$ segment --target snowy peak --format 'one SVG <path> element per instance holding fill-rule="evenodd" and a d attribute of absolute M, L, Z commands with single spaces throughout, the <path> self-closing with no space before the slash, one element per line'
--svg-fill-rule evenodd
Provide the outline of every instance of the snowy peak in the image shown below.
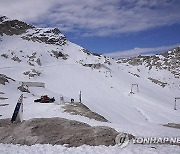
<path fill-rule="evenodd" d="M 86 49 L 75 44 L 67 40 L 67 38 L 62 34 L 58 28 L 38 28 L 21 21 L 17 20 L 12 20 L 4 16 L 0 17 L 0 45 L 1 49 L 0 54 L 0 59 L 2 62 L 1 67 L 7 67 L 11 68 L 13 66 L 26 68 L 20 73 L 24 76 L 31 78 L 32 77 L 38 77 L 41 75 L 41 71 L 33 67 L 37 66 L 38 68 L 52 65 L 71 64 L 77 64 L 86 67 L 96 68 L 103 67 L 107 67 L 105 66 L 108 62 L 108 59 L 101 55 L 92 53 Z M 97 66 L 96 64 L 101 64 Z"/>
<path fill-rule="evenodd" d="M 10 35 L 24 35 L 20 38 L 30 41 L 29 40 L 40 42 L 44 42 L 47 44 L 51 44 L 62 45 L 66 44 L 67 40 L 65 36 L 62 34 L 58 28 L 37 28 L 24 22 L 17 20 L 11 20 L 8 18 L 4 16 L 1 16 L 0 19 L 0 35 L 3 36 L 3 34 Z"/>

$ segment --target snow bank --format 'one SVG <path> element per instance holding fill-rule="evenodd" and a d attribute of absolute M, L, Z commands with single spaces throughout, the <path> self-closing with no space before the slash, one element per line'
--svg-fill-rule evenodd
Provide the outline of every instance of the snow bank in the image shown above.
<path fill-rule="evenodd" d="M 84 145 L 79 147 L 73 148 L 69 148 L 65 146 L 61 145 L 54 145 L 54 146 L 46 144 L 47 145 L 42 145 L 38 144 L 30 146 L 24 146 L 8 144 L 0 144 L 0 153 L 3 154 L 30 154 L 34 153 L 34 154 L 38 153 L 45 154 L 89 154 L 135 154 L 168 154 L 170 153 L 175 154 L 179 154 L 180 148 L 179 146 L 161 145 L 156 146 L 142 145 L 135 145 L 131 144 L 126 147 L 122 149 L 120 147 L 116 146 L 108 146 L 110 147 L 102 146 L 90 146 Z"/>

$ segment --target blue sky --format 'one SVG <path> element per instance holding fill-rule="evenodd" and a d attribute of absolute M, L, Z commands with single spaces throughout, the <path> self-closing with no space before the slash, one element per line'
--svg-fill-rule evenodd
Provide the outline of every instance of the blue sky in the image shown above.
<path fill-rule="evenodd" d="M 129 34 L 122 34 L 119 36 L 98 37 L 91 37 L 83 38 L 85 37 L 77 38 L 73 38 L 74 36 L 73 34 L 69 33 L 66 34 L 69 39 L 78 44 L 87 48 L 92 51 L 100 53 L 104 53 L 120 51 L 125 51 L 130 49 L 139 48 L 155 48 L 165 46 L 172 48 L 172 46 L 176 46 L 180 45 L 180 25 L 176 24 L 173 25 L 160 27 L 159 28 L 155 28 L 148 30 L 140 32 L 137 32 Z M 163 48 L 162 51 L 164 51 Z"/>
<path fill-rule="evenodd" d="M 67 36 L 69 40 L 84 47 L 93 52 L 102 53 L 114 52 L 123 53 L 131 53 L 129 56 L 140 54 L 156 53 L 164 51 L 180 45 L 180 41 L 179 37 L 180 31 L 180 0 L 37 0 L 1 0 L 0 10 L 0 14 L 13 18 L 19 19 L 35 25 L 39 27 L 58 27 L 61 31 L 61 32 Z"/>

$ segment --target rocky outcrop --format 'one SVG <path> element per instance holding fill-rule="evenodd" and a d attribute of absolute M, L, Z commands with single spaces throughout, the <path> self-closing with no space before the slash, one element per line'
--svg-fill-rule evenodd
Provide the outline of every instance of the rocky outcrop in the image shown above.
<path fill-rule="evenodd" d="M 37 58 L 36 62 L 39 66 L 43 66 L 42 65 L 40 58 Z"/>
<path fill-rule="evenodd" d="M 53 44 L 62 46 L 66 44 L 67 42 L 67 40 L 65 36 L 60 33 L 59 29 L 56 28 L 52 29 L 47 29 L 33 28 L 33 29 L 22 36 L 21 38 L 29 41 L 39 42 L 39 43 L 43 42 L 47 44 Z"/>
<path fill-rule="evenodd" d="M 173 128 L 180 129 L 180 124 L 173 123 L 170 123 L 162 125 L 168 127 Z"/>
<path fill-rule="evenodd" d="M 61 34 L 60 30 L 58 28 L 50 29 L 37 28 L 24 22 L 17 20 L 11 20 L 4 16 L 1 16 L 0 19 L 0 36 L 3 36 L 3 34 L 10 35 L 22 35 L 21 38 L 29 41 L 30 40 L 34 41 L 35 42 L 43 42 L 47 44 L 52 44 L 61 45 L 61 46 L 66 44 L 67 42 L 67 40 L 65 36 Z"/>
<path fill-rule="evenodd" d="M 8 20 L 8 17 L 7 19 L 4 15 L 3 17 L 0 17 L 0 35 L 2 36 L 3 34 L 10 35 L 19 35 L 24 33 L 28 30 L 27 29 L 33 28 L 33 26 L 27 24 L 21 21 L 17 20 Z"/>
<path fill-rule="evenodd" d="M 105 65 L 100 63 L 90 64 L 83 64 L 83 62 L 81 60 L 80 62 L 83 66 L 92 68 L 93 69 L 99 69 L 103 68 L 109 71 L 111 71 L 111 69 Z"/>
<path fill-rule="evenodd" d="M 1 54 L 1 57 L 3 57 L 7 59 L 8 57 L 8 55 L 6 54 Z"/>
<path fill-rule="evenodd" d="M 12 60 L 20 63 L 21 61 L 21 59 L 19 57 L 15 56 L 12 58 L 11 57 Z"/>
<path fill-rule="evenodd" d="M 165 83 L 156 79 L 155 79 L 151 77 L 147 78 L 150 80 L 154 83 L 163 87 L 163 88 L 168 84 L 166 83 Z"/>
<path fill-rule="evenodd" d="M 101 68 L 103 64 L 97 63 L 99 64 L 81 64 L 86 67 L 91 67 L 93 69 L 100 69 Z"/>
<path fill-rule="evenodd" d="M 180 78 L 180 69 L 179 71 L 180 65 L 180 47 L 177 47 L 170 51 L 168 51 L 162 54 L 150 56 L 141 56 L 130 58 L 124 59 L 126 58 L 120 59 L 116 62 L 119 63 L 126 63 L 133 66 L 145 65 L 150 71 L 153 67 L 157 69 L 165 69 L 171 72 L 175 77 L 176 78 Z"/>
<path fill-rule="evenodd" d="M 22 85 L 17 88 L 17 89 L 21 91 L 21 92 L 25 92 L 30 93 L 29 89 L 28 91 L 28 86 L 24 85 Z"/>
<path fill-rule="evenodd" d="M 7 81 L 8 84 L 9 82 L 9 80 L 14 81 L 15 81 L 15 80 L 11 78 L 6 76 L 7 75 L 1 74 L 0 75 L 0 84 L 5 85 Z"/>
<path fill-rule="evenodd" d="M 54 57 L 58 58 L 56 59 L 61 58 L 65 60 L 66 60 L 68 56 L 67 54 L 63 54 L 62 52 L 58 51 L 56 51 L 52 50 L 51 53 L 53 53 L 49 55 L 53 56 L 52 55 L 53 54 Z"/>
<path fill-rule="evenodd" d="M 40 76 L 41 72 L 38 71 L 34 69 L 29 70 L 31 71 L 27 71 L 23 73 L 25 75 L 29 77 L 29 78 L 37 76 Z"/>

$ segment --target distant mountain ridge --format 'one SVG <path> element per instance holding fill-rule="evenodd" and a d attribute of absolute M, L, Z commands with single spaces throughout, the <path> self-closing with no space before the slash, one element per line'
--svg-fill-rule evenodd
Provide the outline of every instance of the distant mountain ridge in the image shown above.
<path fill-rule="evenodd" d="M 157 69 L 164 69 L 169 71 L 177 78 L 179 78 L 180 76 L 180 47 L 177 47 L 172 50 L 165 52 L 161 54 L 157 54 L 152 56 L 142 56 L 127 58 L 121 58 L 117 60 L 117 63 L 126 63 L 131 65 L 134 66 L 145 65 L 150 71 L 154 66 Z"/>

